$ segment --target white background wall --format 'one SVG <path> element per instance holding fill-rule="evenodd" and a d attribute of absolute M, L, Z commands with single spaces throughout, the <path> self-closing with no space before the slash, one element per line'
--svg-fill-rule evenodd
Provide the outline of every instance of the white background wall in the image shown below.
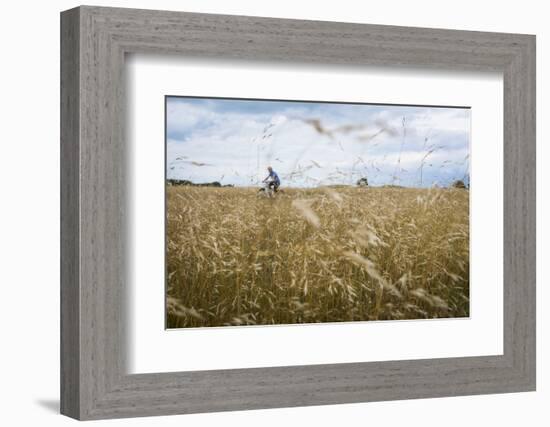
<path fill-rule="evenodd" d="M 6 426 L 38 424 L 42 426 L 67 425 L 74 421 L 58 415 L 59 339 L 59 25 L 59 11 L 76 6 L 78 1 L 45 1 L 3 2 L 0 29 L 2 46 L 0 72 L 0 277 L 1 361 L 0 388 L 0 421 Z M 548 226 L 543 222 L 549 215 L 548 166 L 550 148 L 542 142 L 549 139 L 549 127 L 544 121 L 550 114 L 548 79 L 550 72 L 550 30 L 545 2 L 529 0 L 519 2 L 466 0 L 451 2 L 421 0 L 377 1 L 338 0 L 333 2 L 285 0 L 267 2 L 255 0 L 119 1 L 95 1 L 99 5 L 340 21 L 492 31 L 528 33 L 537 34 L 538 114 L 538 317 L 538 392 L 527 393 L 314 407 L 108 421 L 110 425 L 138 426 L 153 425 L 259 426 L 302 425 L 330 426 L 352 424 L 426 426 L 438 425 L 453 426 L 483 425 L 514 426 L 520 425 L 545 426 L 550 424 L 550 372 L 547 361 L 550 338 L 547 327 L 549 317 L 547 308 L 549 292 L 544 286 L 550 276 L 544 269 L 544 262 L 549 256 Z"/>

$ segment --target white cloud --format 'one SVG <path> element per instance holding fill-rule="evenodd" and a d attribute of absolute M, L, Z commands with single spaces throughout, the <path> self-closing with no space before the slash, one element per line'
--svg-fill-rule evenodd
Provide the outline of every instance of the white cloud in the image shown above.
<path fill-rule="evenodd" d="M 392 183 L 410 186 L 420 185 L 420 169 L 422 165 L 422 185 L 426 186 L 436 182 L 444 184 L 453 179 L 462 179 L 468 168 L 470 112 L 466 109 L 378 106 L 343 106 L 329 104 L 279 103 L 259 102 L 257 107 L 249 102 L 245 109 L 240 107 L 241 101 L 226 101 L 205 100 L 189 102 L 180 99 L 168 103 L 167 132 L 167 178 L 187 179 L 197 182 L 220 181 L 225 184 L 244 185 L 255 185 L 265 177 L 267 165 L 272 165 L 287 186 L 306 186 L 335 183 L 352 183 L 365 174 L 371 183 L 379 185 Z"/>

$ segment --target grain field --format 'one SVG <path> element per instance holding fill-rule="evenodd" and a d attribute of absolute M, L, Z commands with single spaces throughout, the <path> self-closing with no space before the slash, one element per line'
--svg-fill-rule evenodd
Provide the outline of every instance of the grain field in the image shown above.
<path fill-rule="evenodd" d="M 223 188 L 180 186 L 167 186 L 166 287 L 167 328 L 237 325 L 255 325 L 464 317 L 469 315 L 469 191 L 464 189 L 365 188 L 347 186 L 306 189 L 287 189 L 273 198 L 259 197 L 255 188 Z"/>

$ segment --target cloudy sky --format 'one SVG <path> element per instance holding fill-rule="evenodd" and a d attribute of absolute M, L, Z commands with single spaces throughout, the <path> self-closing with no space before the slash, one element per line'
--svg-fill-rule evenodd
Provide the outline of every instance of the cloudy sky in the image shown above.
<path fill-rule="evenodd" d="M 466 108 L 456 108 L 353 104 L 176 97 L 166 97 L 167 154 L 166 163 L 168 179 L 186 179 L 197 183 L 217 181 L 238 186 L 254 186 L 266 176 L 266 169 L 270 164 L 279 175 L 283 186 L 298 187 L 337 184 L 352 184 L 362 177 L 367 177 L 370 185 L 393 184 L 414 187 L 448 184 L 457 179 L 467 179 L 469 166 L 470 110 Z"/>

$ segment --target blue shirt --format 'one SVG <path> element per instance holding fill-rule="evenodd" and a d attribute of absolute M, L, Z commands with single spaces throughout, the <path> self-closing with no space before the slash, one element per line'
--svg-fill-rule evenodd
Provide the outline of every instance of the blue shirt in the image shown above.
<path fill-rule="evenodd" d="M 273 169 L 269 174 L 268 176 L 272 178 L 272 179 L 275 183 L 280 184 L 280 180 L 277 174 Z"/>

